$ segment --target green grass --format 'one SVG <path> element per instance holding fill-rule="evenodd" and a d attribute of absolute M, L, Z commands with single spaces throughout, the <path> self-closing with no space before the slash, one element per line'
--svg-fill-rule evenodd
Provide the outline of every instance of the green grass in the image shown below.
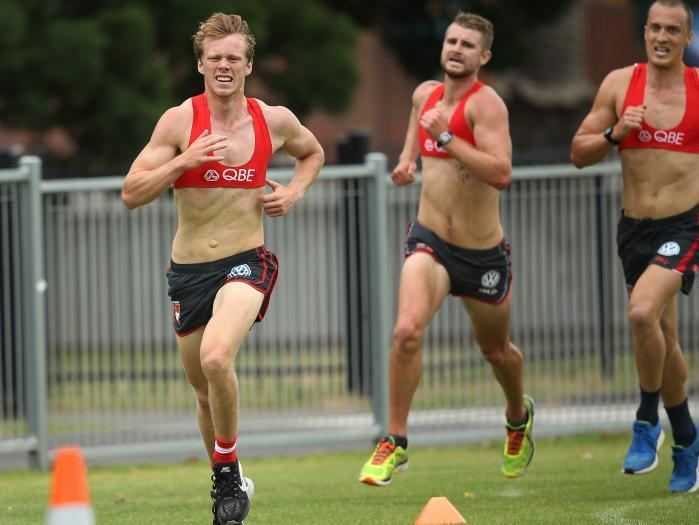
<path fill-rule="evenodd" d="M 356 481 L 356 476 L 369 451 L 322 454 L 293 458 L 248 459 L 244 461 L 246 473 L 256 481 L 256 495 L 247 525 L 277 524 L 322 525 L 372 525 L 411 524 L 431 496 L 447 496 L 471 525 L 523 524 L 684 525 L 696 523 L 699 515 L 699 494 L 671 495 L 667 488 L 671 467 L 669 445 L 663 445 L 660 467 L 648 475 L 631 477 L 620 474 L 620 465 L 628 443 L 628 435 L 588 435 L 561 439 L 540 439 L 537 443 L 537 454 L 526 476 L 516 480 L 505 480 L 499 473 L 500 443 L 491 443 L 443 448 L 411 448 L 411 469 L 397 477 L 391 486 L 383 488 L 365 486 Z M 89 474 L 89 483 L 98 525 L 138 525 L 154 523 L 193 524 L 210 524 L 208 466 L 199 462 L 173 465 L 91 468 Z M 48 475 L 22 471 L 0 473 L 0 522 L 4 525 L 37 524 L 44 523 L 49 482 Z"/>

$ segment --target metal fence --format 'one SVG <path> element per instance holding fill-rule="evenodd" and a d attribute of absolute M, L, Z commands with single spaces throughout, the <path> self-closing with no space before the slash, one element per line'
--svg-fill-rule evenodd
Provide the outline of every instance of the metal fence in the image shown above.
<path fill-rule="evenodd" d="M 171 193 L 145 207 L 129 213 L 120 201 L 121 177 L 40 182 L 39 160 L 27 158 L 18 170 L 0 172 L 0 455 L 26 451 L 34 464 L 45 467 L 52 448 L 64 442 L 78 443 L 92 459 L 148 457 L 157 452 L 203 454 L 194 416 L 194 399 L 182 372 L 172 330 L 164 274 L 177 222 Z M 388 183 L 385 156 L 372 153 L 365 165 L 324 168 L 319 180 L 289 216 L 265 221 L 266 244 L 281 260 L 280 277 L 266 320 L 252 331 L 238 357 L 241 395 L 240 441 L 242 450 L 367 443 L 385 425 L 387 414 L 386 371 L 405 227 L 415 217 L 419 185 L 397 189 Z M 625 312 L 625 288 L 616 254 L 614 230 L 620 207 L 619 165 L 610 164 L 579 171 L 567 165 L 515 169 L 513 185 L 502 196 L 503 222 L 512 248 L 514 273 L 512 338 L 525 354 L 526 389 L 538 400 L 538 433 L 560 433 L 630 425 L 638 388 Z M 424 372 L 410 418 L 411 440 L 419 444 L 498 437 L 502 434 L 503 397 L 472 338 L 468 319 L 459 300 L 449 297 L 427 332 L 423 350 Z M 696 295 L 680 299 L 680 341 L 691 363 L 699 353 L 699 301 Z M 695 367 L 691 367 L 690 392 L 695 395 L 699 380 Z M 290 169 L 271 171 L 274 180 L 289 180 Z"/>

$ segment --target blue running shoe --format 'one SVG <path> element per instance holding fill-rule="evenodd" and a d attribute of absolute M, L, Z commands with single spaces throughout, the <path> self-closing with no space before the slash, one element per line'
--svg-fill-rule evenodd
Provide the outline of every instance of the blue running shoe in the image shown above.
<path fill-rule="evenodd" d="M 677 445 L 672 445 L 672 458 L 674 465 L 669 484 L 670 491 L 674 493 L 690 493 L 696 491 L 699 487 L 699 428 L 697 428 L 697 433 L 694 441 L 691 445 L 684 447 Z"/>
<path fill-rule="evenodd" d="M 658 451 L 664 440 L 664 433 L 659 422 L 654 426 L 645 421 L 638 420 L 633 423 L 633 438 L 622 468 L 622 473 L 631 474 L 640 474 L 647 473 L 655 469 L 658 464 Z"/>

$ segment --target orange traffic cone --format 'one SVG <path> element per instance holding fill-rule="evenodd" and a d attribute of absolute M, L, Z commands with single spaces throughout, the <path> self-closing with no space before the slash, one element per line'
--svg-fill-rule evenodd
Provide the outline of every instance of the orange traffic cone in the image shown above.
<path fill-rule="evenodd" d="M 90 504 L 85 463 L 80 450 L 74 447 L 65 447 L 59 449 L 55 455 L 47 521 L 47 525 L 94 525 L 95 521 Z"/>
<path fill-rule="evenodd" d="M 415 525 L 450 525 L 467 524 L 466 520 L 450 502 L 446 497 L 433 497 L 432 496 L 415 521 Z"/>

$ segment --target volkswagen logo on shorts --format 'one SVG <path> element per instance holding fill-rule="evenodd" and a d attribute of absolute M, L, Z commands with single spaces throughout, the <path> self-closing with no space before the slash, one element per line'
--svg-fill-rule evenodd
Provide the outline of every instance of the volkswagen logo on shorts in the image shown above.
<path fill-rule="evenodd" d="M 495 288 L 500 280 L 500 273 L 495 270 L 491 270 L 482 275 L 481 279 L 481 283 L 483 287 L 488 288 Z"/>
<path fill-rule="evenodd" d="M 669 257 L 670 256 L 674 256 L 680 254 L 680 247 L 677 242 L 671 241 L 673 242 L 667 242 L 661 246 L 657 253 L 661 255 Z"/>
<path fill-rule="evenodd" d="M 239 277 L 248 277 L 251 275 L 251 271 L 250 267 L 246 264 L 242 264 L 232 268 L 227 276 L 228 279 Z"/>

